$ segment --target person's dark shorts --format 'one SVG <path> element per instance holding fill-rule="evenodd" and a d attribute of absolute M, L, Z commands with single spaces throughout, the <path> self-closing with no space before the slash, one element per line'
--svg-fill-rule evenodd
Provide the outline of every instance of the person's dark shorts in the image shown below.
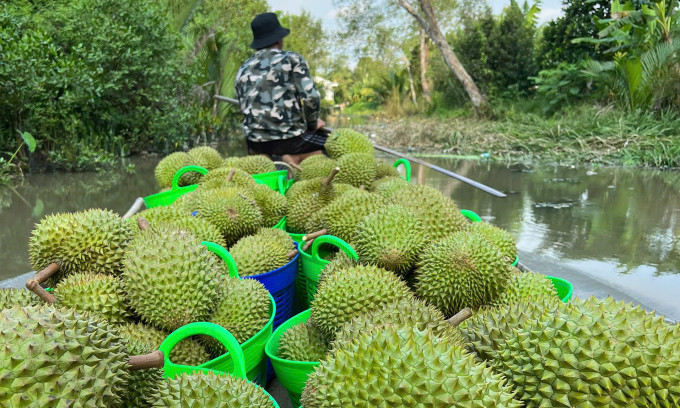
<path fill-rule="evenodd" d="M 307 133 L 293 138 L 277 140 L 265 142 L 254 142 L 246 139 L 247 146 L 250 154 L 265 154 L 272 156 L 279 157 L 288 154 L 299 154 L 308 153 L 321 150 L 324 151 L 324 146 L 328 136 L 327 134 L 321 131 L 317 131 L 313 133 Z"/>

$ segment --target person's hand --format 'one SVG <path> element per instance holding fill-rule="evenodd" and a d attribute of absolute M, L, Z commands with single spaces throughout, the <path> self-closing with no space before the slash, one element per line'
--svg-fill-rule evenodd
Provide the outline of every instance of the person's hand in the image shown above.
<path fill-rule="evenodd" d="M 317 130 L 322 128 L 326 126 L 326 122 L 321 119 L 318 119 L 317 122 Z"/>

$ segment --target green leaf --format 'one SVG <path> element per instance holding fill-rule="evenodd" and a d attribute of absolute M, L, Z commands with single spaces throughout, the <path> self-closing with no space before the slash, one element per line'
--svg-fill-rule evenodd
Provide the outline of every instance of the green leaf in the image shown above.
<path fill-rule="evenodd" d="M 35 151 L 36 147 L 36 141 L 34 137 L 28 132 L 24 132 L 18 131 L 22 139 L 27 146 L 30 152 L 32 153 Z"/>

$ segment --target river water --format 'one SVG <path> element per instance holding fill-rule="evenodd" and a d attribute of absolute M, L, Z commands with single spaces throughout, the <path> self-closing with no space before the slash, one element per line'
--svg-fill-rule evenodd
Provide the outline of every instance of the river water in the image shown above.
<path fill-rule="evenodd" d="M 610 168 L 530 167 L 447 157 L 427 157 L 428 161 L 507 193 L 508 198 L 497 198 L 433 171 L 413 165 L 412 180 L 436 187 L 454 199 L 460 207 L 475 211 L 484 219 L 510 231 L 517 239 L 520 262 L 535 271 L 568 279 L 575 285 L 575 295 L 583 297 L 591 294 L 635 301 L 649 309 L 654 309 L 674 320 L 680 320 L 680 208 L 680 173 L 638 169 Z M 124 165 L 116 170 L 103 173 L 56 173 L 28 175 L 21 184 L 12 188 L 0 186 L 0 281 L 31 271 L 27 251 L 31 230 L 41 217 L 51 213 L 101 207 L 123 214 L 137 197 L 157 192 L 153 172 L 158 157 L 135 157 L 124 163 L 135 165 L 132 173 Z M 243 155 L 242 146 L 233 143 L 220 145 L 219 150 L 224 154 Z"/>

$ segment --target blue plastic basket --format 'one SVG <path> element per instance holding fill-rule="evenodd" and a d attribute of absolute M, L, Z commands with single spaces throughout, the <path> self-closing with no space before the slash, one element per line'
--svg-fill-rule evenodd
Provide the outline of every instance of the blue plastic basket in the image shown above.
<path fill-rule="evenodd" d="M 254 279 L 262 283 L 274 298 L 276 305 L 276 314 L 274 320 L 274 329 L 287 320 L 292 316 L 293 297 L 298 268 L 299 252 L 289 263 L 279 268 L 272 271 L 257 275 L 245 277 L 243 278 Z M 297 243 L 295 245 L 297 249 Z"/>

